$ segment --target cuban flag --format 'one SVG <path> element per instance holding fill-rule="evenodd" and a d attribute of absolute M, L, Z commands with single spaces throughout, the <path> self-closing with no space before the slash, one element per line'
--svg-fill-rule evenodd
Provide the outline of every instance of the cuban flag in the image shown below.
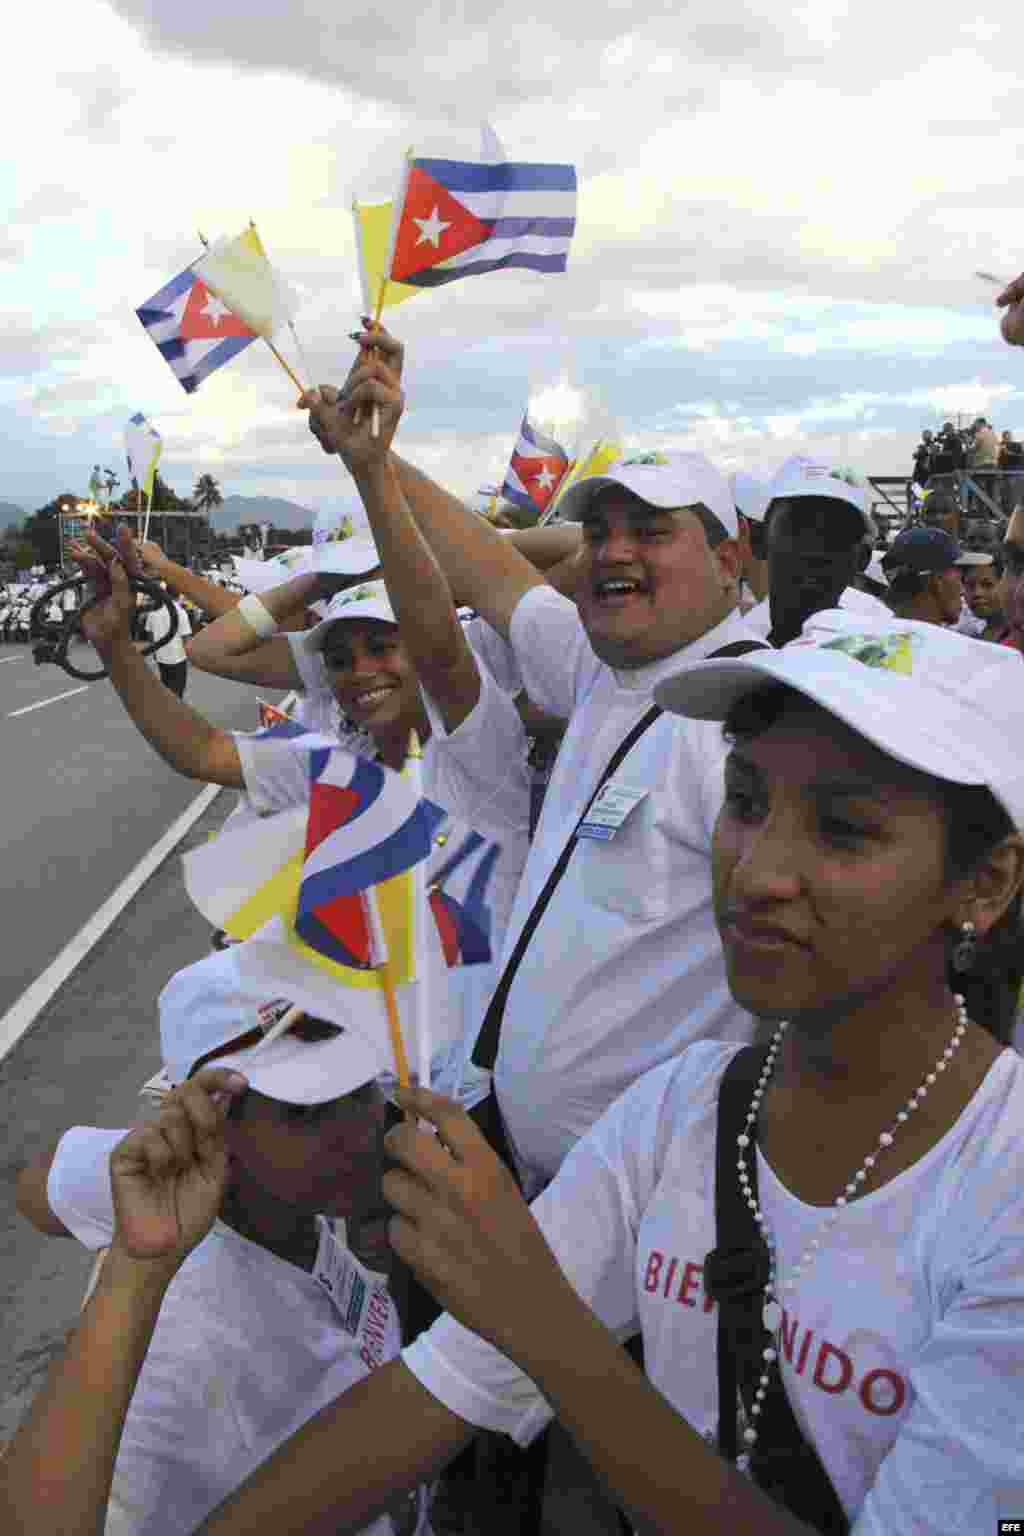
<path fill-rule="evenodd" d="M 409 161 L 398 204 L 399 210 L 388 278 L 415 287 L 432 287 L 495 270 L 518 267 L 545 273 L 564 272 L 576 219 L 577 175 L 573 165 L 517 163 L 501 159 L 488 163 L 422 158 Z"/>
<path fill-rule="evenodd" d="M 445 814 L 428 800 L 417 798 L 407 782 L 378 764 L 343 751 L 319 749 L 310 754 L 311 785 L 304 861 L 295 924 L 297 936 L 320 954 L 341 964 L 367 968 L 377 963 L 360 893 L 402 874 L 430 856 L 434 832 Z"/>
<path fill-rule="evenodd" d="M 543 434 L 530 424 L 528 414 L 523 420 L 519 435 L 501 491 L 501 495 L 527 511 L 544 513 L 571 465 L 566 451 L 556 440 Z"/>
<path fill-rule="evenodd" d="M 139 320 L 185 391 L 192 394 L 206 377 L 234 358 L 256 338 L 256 332 L 248 327 L 206 285 L 192 267 L 188 267 L 136 310 Z"/>
<path fill-rule="evenodd" d="M 428 897 L 440 938 L 445 960 L 449 967 L 489 963 L 493 959 L 491 941 L 491 913 L 487 903 L 488 888 L 501 850 L 501 844 L 487 842 L 479 833 L 471 831 L 440 867 L 431 873 Z M 461 869 L 469 874 L 462 900 L 457 899 L 444 886 Z"/>

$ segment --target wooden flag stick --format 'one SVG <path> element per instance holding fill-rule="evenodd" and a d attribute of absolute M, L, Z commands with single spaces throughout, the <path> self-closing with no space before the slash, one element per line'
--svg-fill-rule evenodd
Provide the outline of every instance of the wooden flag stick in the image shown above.
<path fill-rule="evenodd" d="M 391 977 L 389 961 L 385 960 L 378 968 L 381 979 L 388 1019 L 391 1040 L 400 1087 L 409 1088 L 411 1081 L 409 1063 L 405 1048 L 394 984 Z"/>
<path fill-rule="evenodd" d="M 386 938 L 381 917 L 375 888 L 371 887 L 361 893 L 362 899 L 368 922 L 374 964 L 381 981 L 388 1021 L 390 1039 L 400 1087 L 409 1088 L 411 1081 L 408 1058 L 406 1053 L 396 992 L 391 970 Z"/>
<path fill-rule="evenodd" d="M 373 318 L 373 330 L 380 329 L 381 316 L 389 280 L 386 272 L 382 279 L 375 312 Z M 371 416 L 371 436 L 375 438 L 379 437 L 380 429 L 380 416 L 378 404 L 374 403 Z"/>
<path fill-rule="evenodd" d="M 306 394 L 306 388 L 286 360 L 268 337 L 264 336 L 264 341 L 280 365 L 298 389 L 301 394 Z"/>

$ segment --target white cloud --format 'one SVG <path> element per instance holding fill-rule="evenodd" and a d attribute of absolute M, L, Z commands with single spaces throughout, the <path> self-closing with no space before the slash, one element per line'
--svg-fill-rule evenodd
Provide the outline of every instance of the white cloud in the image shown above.
<path fill-rule="evenodd" d="M 905 461 L 921 421 L 959 411 L 1024 417 L 1012 380 L 1017 359 L 998 345 L 989 289 L 971 277 L 976 266 L 1011 274 L 1020 268 L 1024 221 L 1012 175 L 1024 144 L 1015 56 L 1018 18 L 1006 0 L 969 19 L 941 0 L 923 29 L 914 8 L 815 0 L 785 14 L 766 0 L 699 0 L 684 12 L 667 2 L 560 10 L 528 4 L 511 30 L 491 0 L 468 0 L 454 13 L 437 0 L 391 17 L 365 0 L 342 11 L 322 0 L 208 7 L 195 0 L 59 0 L 55 8 L 21 11 L 0 112 L 6 143 L 19 147 L 0 172 L 5 209 L 0 340 L 0 438 L 19 445 L 0 471 L 0 499 L 48 498 L 53 480 L 118 449 L 124 416 L 143 407 L 166 433 L 168 473 L 182 488 L 207 469 L 238 491 L 287 484 L 306 487 L 306 501 L 352 495 L 305 436 L 290 387 L 263 348 L 253 348 L 186 400 L 131 311 L 199 251 L 195 233 L 234 233 L 254 216 L 275 261 L 311 295 L 297 322 L 314 377 L 336 379 L 346 370 L 357 303 L 349 198 L 388 195 L 406 147 L 469 153 L 486 110 L 513 156 L 573 160 L 582 175 L 578 230 L 567 277 L 544 281 L 523 273 L 457 285 L 401 308 L 394 321 L 409 341 L 407 447 L 460 491 L 501 472 L 528 394 L 561 374 L 607 400 L 631 443 L 679 432 L 733 461 L 791 447 L 849 449 L 893 470 Z"/>

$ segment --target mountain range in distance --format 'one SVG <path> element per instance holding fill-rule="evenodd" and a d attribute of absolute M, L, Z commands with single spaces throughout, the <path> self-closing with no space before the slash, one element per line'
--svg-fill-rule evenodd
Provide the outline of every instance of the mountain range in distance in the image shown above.
<path fill-rule="evenodd" d="M 312 529 L 314 518 L 313 511 L 281 498 L 256 496 L 229 495 L 225 498 L 221 505 L 212 509 L 210 521 L 215 532 L 232 532 L 241 524 L 255 524 L 268 523 L 277 528 L 298 531 Z"/>

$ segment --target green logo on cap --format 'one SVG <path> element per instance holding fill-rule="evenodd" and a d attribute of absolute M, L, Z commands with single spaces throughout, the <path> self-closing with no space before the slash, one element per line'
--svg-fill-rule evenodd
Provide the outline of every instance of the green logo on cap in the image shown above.
<path fill-rule="evenodd" d="M 669 461 L 667 456 L 660 451 L 650 451 L 621 461 L 621 467 L 648 466 L 665 466 Z"/>
<path fill-rule="evenodd" d="M 913 649 L 915 637 L 908 631 L 893 634 L 875 635 L 844 635 L 825 643 L 821 649 L 839 651 L 867 666 L 889 670 L 905 675 L 911 675 L 913 668 Z"/>
<path fill-rule="evenodd" d="M 334 607 L 341 607 L 360 600 L 377 598 L 379 594 L 372 585 L 362 585 L 348 590 L 338 595 L 334 601 Z"/>

